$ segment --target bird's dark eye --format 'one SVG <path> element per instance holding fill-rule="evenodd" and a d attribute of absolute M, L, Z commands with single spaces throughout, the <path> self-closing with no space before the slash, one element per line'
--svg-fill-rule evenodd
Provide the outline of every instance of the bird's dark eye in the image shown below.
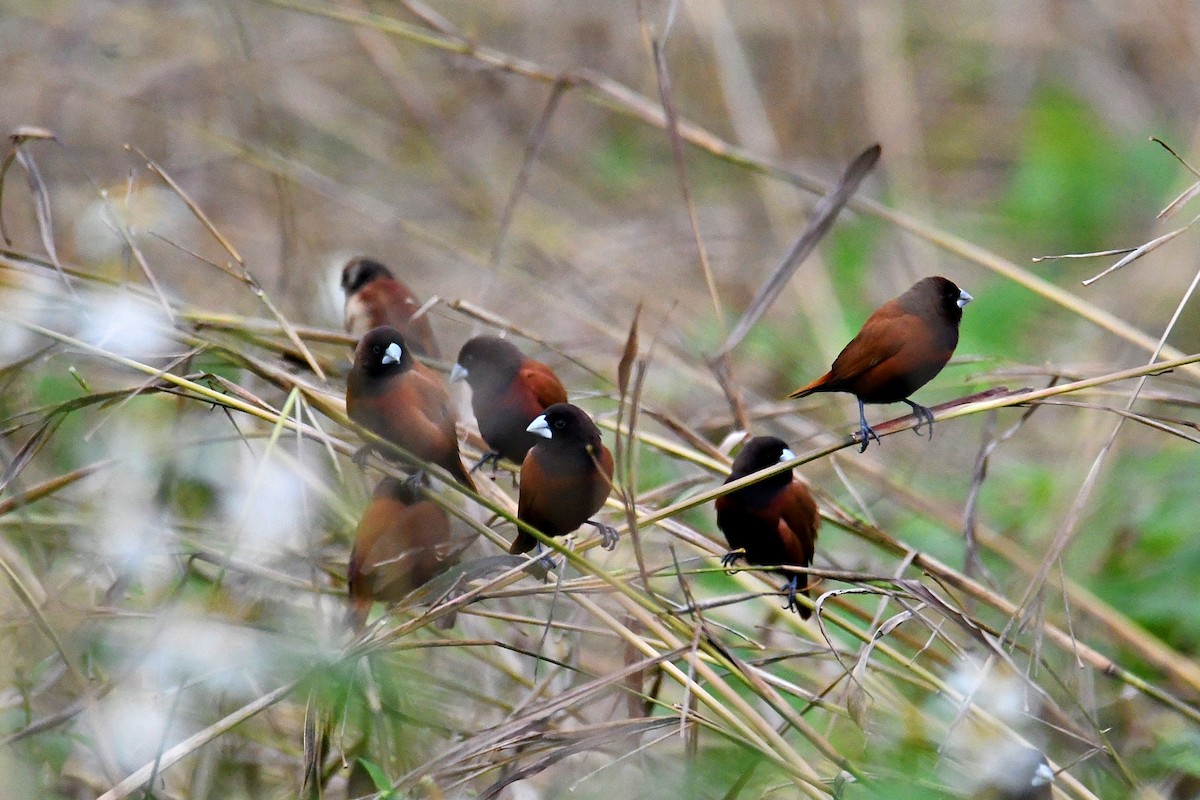
<path fill-rule="evenodd" d="M 565 426 L 565 420 L 559 419 L 555 420 L 553 424 L 556 429 L 563 429 Z"/>

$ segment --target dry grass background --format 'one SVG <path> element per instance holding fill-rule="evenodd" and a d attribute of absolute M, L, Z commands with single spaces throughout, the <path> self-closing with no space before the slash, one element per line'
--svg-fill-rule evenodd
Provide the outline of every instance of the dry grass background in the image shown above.
<path fill-rule="evenodd" d="M 24 140 L 3 181 L 3 220 L 10 243 L 0 253 L 1 532 L 0 785 L 4 797 L 289 797 L 301 793 L 305 711 L 331 730 L 326 795 L 440 797 L 1010 797 L 994 785 L 1036 747 L 1054 764 L 1054 797 L 1192 798 L 1200 787 L 1199 544 L 1194 543 L 1198 368 L 1181 355 L 1200 350 L 1190 298 L 1200 240 L 1189 230 L 1086 289 L 1079 282 L 1121 258 L 1030 262 L 1033 256 L 1137 246 L 1189 223 L 1195 204 L 1162 221 L 1154 215 L 1198 177 L 1148 138 L 1160 136 L 1186 158 L 1198 150 L 1200 11 L 1191 2 L 1126 3 L 671 3 L 30 2 L 0 1 L 0 119 L 6 132 L 37 125 L 57 138 Z M 448 610 L 415 599 L 354 643 L 338 625 L 348 542 L 372 481 L 346 458 L 358 441 L 338 410 L 346 359 L 335 270 L 360 251 L 387 261 L 426 298 L 446 353 L 474 333 L 505 327 L 562 374 L 574 398 L 612 431 L 637 410 L 609 520 L 637 526 L 610 555 L 582 535 L 560 582 L 540 583 L 496 559 L 513 523 L 497 521 L 473 546 L 454 628 L 429 625 Z M 788 439 L 826 514 L 816 567 L 826 575 L 819 626 L 779 612 L 773 577 L 722 574 L 710 499 L 739 420 L 705 360 L 778 265 L 825 188 L 873 141 L 884 157 L 836 226 L 729 360 L 733 385 L 752 430 Z M 902 431 L 862 455 L 843 449 L 854 412 L 846 397 L 780 402 L 786 391 L 820 373 L 870 310 L 924 274 L 945 274 L 973 292 L 956 361 L 918 397 L 932 404 L 991 388 L 1062 386 L 1017 409 L 1011 397 L 954 408 L 929 442 Z M 621 403 L 616 368 L 640 303 L 639 383 Z M 490 519 L 481 505 L 445 489 L 464 536 Z M 482 488 L 488 509 L 508 514 L 515 492 L 505 474 Z M 662 122 L 664 96 L 681 118 L 683 177 Z M 1145 375 L 1161 336 L 1174 372 Z M 301 339 L 326 378 L 298 365 Z"/>

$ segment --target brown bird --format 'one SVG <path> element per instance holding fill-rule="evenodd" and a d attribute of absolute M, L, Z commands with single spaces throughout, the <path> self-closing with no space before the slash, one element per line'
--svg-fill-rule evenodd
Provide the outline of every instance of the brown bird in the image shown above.
<path fill-rule="evenodd" d="M 472 390 L 472 406 L 482 437 L 491 449 L 475 466 L 472 471 L 491 460 L 495 465 L 502 457 L 520 465 L 531 447 L 542 439 L 527 429 L 530 423 L 552 405 L 567 402 L 567 392 L 551 368 L 541 362 L 525 357 L 517 347 L 507 340 L 492 336 L 477 336 L 464 344 L 450 373 L 450 381 L 465 380 Z"/>
<path fill-rule="evenodd" d="M 857 396 L 860 416 L 860 452 L 865 451 L 871 438 L 880 439 L 866 421 L 864 403 L 883 404 L 903 401 L 911 407 L 917 418 L 916 432 L 920 435 L 922 421 L 927 422 L 932 438 L 933 414 L 929 409 L 912 401 L 909 396 L 939 373 L 951 357 L 958 342 L 958 332 L 963 307 L 974 298 L 944 277 L 929 277 L 919 281 L 903 294 L 884 304 L 869 317 L 858 334 L 838 355 L 828 373 L 793 392 L 788 397 L 797 398 L 818 392 L 846 392 Z"/>
<path fill-rule="evenodd" d="M 447 470 L 463 485 L 475 491 L 475 486 L 460 459 L 455 416 L 443 381 L 439 376 L 414 358 L 403 336 L 393 327 L 379 327 L 368 332 L 360 341 L 356 350 L 354 364 L 347 377 L 346 404 L 348 416 L 366 429 L 408 451 L 417 459 L 436 464 Z M 359 464 L 372 447 L 366 445 L 354 458 Z M 416 477 L 422 475 L 420 462 L 411 462 L 418 471 Z"/>
<path fill-rule="evenodd" d="M 350 335 L 358 339 L 374 328 L 387 325 L 399 330 L 417 355 L 437 359 L 440 354 L 428 316 L 422 315 L 414 319 L 412 315 L 420 309 L 421 304 L 407 285 L 395 278 L 389 269 L 379 262 L 365 257 L 357 257 L 350 260 L 342 269 L 341 286 L 346 296 L 344 311 L 344 326 Z"/>
<path fill-rule="evenodd" d="M 816 504 L 807 488 L 786 471 L 718 497 L 715 502 L 718 525 L 731 549 L 722 559 L 722 564 L 729 568 L 741 555 L 734 551 L 741 549 L 747 562 L 759 566 L 789 566 L 808 567 L 812 564 L 820 519 Z M 733 463 L 727 483 L 796 457 L 781 439 L 760 435 L 748 441 Z M 787 609 L 793 610 L 806 620 L 812 612 L 808 607 L 796 602 L 797 591 L 809 597 L 808 579 L 805 574 L 782 572 L 786 579 Z"/>
<path fill-rule="evenodd" d="M 560 403 L 551 406 L 529 424 L 527 430 L 542 438 L 527 453 L 522 463 L 517 517 L 548 536 L 565 536 L 586 523 L 595 526 L 600 533 L 603 547 L 610 550 L 616 546 L 618 535 L 615 529 L 588 518 L 602 507 L 610 492 L 614 467 L 612 455 L 602 442 L 600 432 L 586 412 L 570 403 Z M 520 530 L 509 551 L 514 554 L 527 552 L 535 547 L 537 539 Z"/>
<path fill-rule="evenodd" d="M 451 541 L 449 519 L 444 508 L 421 496 L 417 487 L 385 476 L 377 486 L 357 528 L 348 571 L 348 594 L 350 602 L 350 618 L 355 630 L 361 630 L 374 601 L 395 602 L 455 564 L 462 550 Z"/>

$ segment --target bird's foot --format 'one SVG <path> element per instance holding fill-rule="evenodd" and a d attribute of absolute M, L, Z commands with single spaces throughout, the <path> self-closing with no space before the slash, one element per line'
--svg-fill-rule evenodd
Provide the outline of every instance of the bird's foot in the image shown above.
<path fill-rule="evenodd" d="M 596 527 L 601 537 L 601 544 L 602 548 L 609 551 L 614 550 L 619 540 L 619 535 L 616 529 L 610 526 L 591 520 L 587 520 L 587 524 Z"/>
<path fill-rule="evenodd" d="M 869 444 L 872 439 L 881 444 L 880 438 L 873 428 L 863 420 L 860 425 L 860 428 L 858 436 L 861 443 L 860 448 L 860 453 L 865 452 Z"/>
<path fill-rule="evenodd" d="M 800 613 L 800 609 L 796 600 L 799 578 L 799 574 L 792 574 L 785 587 L 785 592 L 786 602 L 783 607 L 784 610 Z"/>
<path fill-rule="evenodd" d="M 548 573 L 554 570 L 557 565 L 551 553 L 545 550 L 539 541 L 537 544 L 537 553 L 541 556 L 535 560 L 536 565 Z"/>
<path fill-rule="evenodd" d="M 917 422 L 913 430 L 919 437 L 921 434 L 922 427 L 927 424 L 928 430 L 928 438 L 932 440 L 934 417 L 933 412 L 928 408 L 907 399 L 903 400 L 912 410 Z"/>
<path fill-rule="evenodd" d="M 866 421 L 864 402 L 861 398 L 858 398 L 858 407 L 860 418 L 859 438 L 861 442 L 860 453 L 865 452 L 872 438 L 881 445 L 880 438 Z"/>
<path fill-rule="evenodd" d="M 735 574 L 738 570 L 733 566 L 737 560 L 744 558 L 745 553 L 744 549 L 740 549 L 731 550 L 722 556 L 721 563 L 727 574 Z"/>
<path fill-rule="evenodd" d="M 499 452 L 494 451 L 490 451 L 483 454 L 481 458 L 470 468 L 469 472 L 473 473 L 486 465 L 490 462 L 492 465 L 492 476 L 494 480 L 497 473 L 499 462 L 502 456 Z"/>
<path fill-rule="evenodd" d="M 351 457 L 352 462 L 361 469 L 365 469 L 368 460 L 374 448 L 369 445 L 364 445 L 355 451 Z"/>

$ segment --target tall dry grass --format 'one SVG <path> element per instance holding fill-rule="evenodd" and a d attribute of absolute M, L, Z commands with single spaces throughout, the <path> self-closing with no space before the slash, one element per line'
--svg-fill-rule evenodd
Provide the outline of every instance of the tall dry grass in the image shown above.
<path fill-rule="evenodd" d="M 1158 134 L 1187 158 L 1193 127 L 1196 12 L 1188 5 L 963 9 L 935 4 L 427 5 L 274 1 L 215 4 L 8 4 L 0 29 L 8 69 L 0 290 L 3 626 L 1 786 L 6 797 L 281 797 L 302 794 L 306 762 L 321 751 L 319 787 L 328 796 L 1004 797 L 1004 778 L 1026 783 L 1044 753 L 1057 797 L 1191 797 L 1200 771 L 1193 481 L 1198 348 L 1189 305 L 1197 276 L 1191 196 L 1153 218 L 1200 176 L 1145 137 Z M 435 302 L 430 313 L 448 353 L 473 332 L 503 330 L 555 368 L 604 429 L 620 465 L 607 517 L 624 535 L 611 555 L 582 533 L 544 582 L 502 549 L 514 532 L 514 482 L 503 471 L 470 497 L 456 485 L 434 484 L 461 537 L 475 537 L 462 566 L 352 638 L 341 624 L 348 539 L 381 465 L 362 473 L 348 459 L 360 440 L 341 404 L 349 341 L 339 333 L 334 264 L 350 251 L 377 254 Z M 947 273 L 973 293 L 956 362 L 919 396 L 942 406 L 931 442 L 882 423 L 883 443 L 862 455 L 847 449 L 851 406 L 842 400 L 780 402 L 786 390 L 820 372 L 871 308 L 922 274 Z M 726 575 L 711 512 L 739 430 L 783 435 L 822 504 L 814 622 L 780 611 L 777 578 L 751 569 Z M 849 162 L 876 140 L 884 157 L 803 261 L 786 257 Z M 1135 260 L 1086 288 L 1078 282 L 1125 258 L 1030 262 L 1029 257 L 1142 246 Z M 710 360 L 758 296 L 762 311 L 721 363 Z"/>

